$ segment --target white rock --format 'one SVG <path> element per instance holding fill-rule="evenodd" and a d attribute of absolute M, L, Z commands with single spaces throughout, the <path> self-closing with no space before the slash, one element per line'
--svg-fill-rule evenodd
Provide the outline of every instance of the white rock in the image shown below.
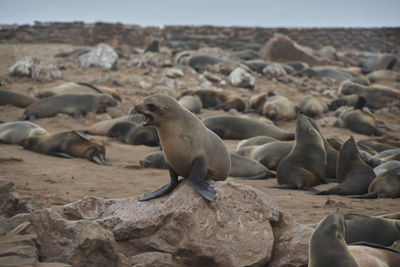
<path fill-rule="evenodd" d="M 241 87 L 251 89 L 253 89 L 255 84 L 255 78 L 249 73 L 243 69 L 239 67 L 238 67 L 231 72 L 229 76 L 229 81 L 232 86 L 237 87 Z"/>
<path fill-rule="evenodd" d="M 116 52 L 109 45 L 101 43 L 92 51 L 88 53 L 82 55 L 78 58 L 80 66 L 86 68 L 93 66 L 97 67 L 101 67 L 105 69 L 109 69 L 114 68 L 118 60 L 118 56 Z"/>

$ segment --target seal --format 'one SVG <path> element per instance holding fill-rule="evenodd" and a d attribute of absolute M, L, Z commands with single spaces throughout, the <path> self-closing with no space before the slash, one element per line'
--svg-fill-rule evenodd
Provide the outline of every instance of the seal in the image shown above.
<path fill-rule="evenodd" d="M 31 97 L 20 94 L 10 91 L 4 90 L 0 90 L 0 105 L 12 105 L 17 107 L 24 108 L 28 106 L 37 101 L 36 99 Z"/>
<path fill-rule="evenodd" d="M 396 240 L 400 240 L 400 221 L 398 220 L 383 218 L 374 216 L 370 216 L 357 214 L 344 214 L 344 219 L 345 227 L 344 238 L 348 244 L 360 241 L 364 241 L 385 246 L 391 246 Z"/>
<path fill-rule="evenodd" d="M 210 56 L 206 55 L 193 55 L 188 61 L 188 65 L 198 72 L 202 73 L 203 72 L 206 70 L 208 65 L 213 65 L 219 63 L 227 64 L 231 64 L 229 61 L 215 57 Z"/>
<path fill-rule="evenodd" d="M 93 85 L 88 83 L 83 83 L 69 82 L 47 89 L 46 89 L 37 93 L 36 96 L 40 98 L 44 98 L 58 95 L 73 94 L 107 94 L 112 96 L 117 101 L 121 102 L 121 98 L 118 94 L 116 90 L 110 88 L 104 87 L 97 87 Z"/>
<path fill-rule="evenodd" d="M 257 120 L 245 116 L 241 117 L 222 115 L 218 115 L 202 119 L 205 126 L 214 132 L 223 139 L 247 139 L 253 137 L 262 135 L 271 137 L 280 140 L 294 140 L 294 134 L 281 129 L 276 126 L 271 122 Z"/>
<path fill-rule="evenodd" d="M 21 141 L 21 145 L 26 149 L 39 153 L 68 158 L 75 157 L 86 158 L 100 165 L 112 165 L 105 160 L 105 146 L 100 142 L 91 138 L 82 131 L 69 131 L 51 135 L 37 136 L 29 137 Z"/>
<path fill-rule="evenodd" d="M 277 186 L 271 186 L 271 188 L 292 189 L 309 189 L 313 186 L 319 184 L 325 175 L 327 163 L 327 157 L 323 140 L 318 132 L 305 117 L 306 116 L 300 114 L 297 119 L 296 126 L 296 131 L 295 144 L 290 152 L 280 163 L 277 169 L 277 178 L 279 185 Z"/>
<path fill-rule="evenodd" d="M 188 95 L 181 97 L 178 102 L 184 107 L 186 108 L 193 113 L 197 114 L 200 113 L 203 106 L 201 101 L 199 97 L 196 95 L 190 96 L 192 95 Z"/>
<path fill-rule="evenodd" d="M 398 168 L 391 169 L 376 177 L 370 184 L 368 189 L 368 193 L 363 195 L 357 196 L 353 196 L 353 198 L 363 198 L 367 199 L 376 198 L 400 198 L 400 167 L 396 167 Z"/>
<path fill-rule="evenodd" d="M 143 99 L 135 106 L 135 110 L 145 116 L 144 126 L 153 126 L 156 128 L 163 151 L 165 160 L 169 166 L 170 176 L 170 183 L 157 190 L 139 197 L 140 201 L 152 199 L 163 195 L 173 190 L 179 183 L 178 176 L 182 176 L 188 179 L 192 187 L 203 197 L 209 201 L 215 201 L 216 197 L 215 190 L 208 179 L 219 180 L 225 180 L 229 174 L 231 163 L 229 153 L 223 141 L 214 133 L 205 127 L 203 123 L 192 113 L 182 106 L 174 99 L 166 95 L 156 94 Z"/>
<path fill-rule="evenodd" d="M 118 122 L 114 125 L 110 129 L 107 134 L 108 137 L 117 138 L 121 141 L 128 144 L 135 145 L 159 146 L 159 141 L 157 133 L 155 127 L 145 127 L 141 125 L 131 122 L 126 121 L 124 122 Z"/>
<path fill-rule="evenodd" d="M 286 157 L 293 148 L 293 143 L 285 141 L 276 141 L 257 146 L 247 146 L 242 148 L 237 151 L 238 154 L 251 158 L 260 163 L 264 166 L 271 170 L 276 170 L 278 166 L 282 159 Z"/>
<path fill-rule="evenodd" d="M 258 136 L 243 140 L 238 143 L 236 147 L 236 151 L 238 151 L 245 147 L 250 146 L 257 146 L 261 145 L 275 141 L 277 141 L 277 139 L 267 136 Z"/>
<path fill-rule="evenodd" d="M 392 160 L 388 161 L 379 165 L 373 169 L 376 175 L 377 176 L 378 176 L 389 170 L 399 167 L 400 167 L 400 161 L 396 160 Z"/>
<path fill-rule="evenodd" d="M 378 130 L 378 123 L 376 119 L 372 114 L 362 110 L 365 104 L 366 99 L 360 96 L 357 103 L 354 108 L 347 109 L 339 113 L 339 117 L 335 125 L 339 127 L 345 127 L 356 133 L 368 135 L 382 136 L 384 134 Z"/>
<path fill-rule="evenodd" d="M 219 91 L 210 89 L 200 89 L 198 90 L 190 90 L 184 91 L 181 95 L 181 97 L 189 95 L 197 95 L 200 99 L 204 108 L 214 108 L 221 109 L 225 111 L 229 111 L 231 109 L 235 109 L 240 112 L 246 111 L 247 106 L 246 102 L 238 95 L 237 95 L 223 91 Z"/>
<path fill-rule="evenodd" d="M 392 137 L 393 136 L 388 136 L 384 136 L 375 138 L 360 140 L 357 142 L 359 145 L 363 145 L 371 148 L 377 151 L 377 152 L 381 152 L 385 150 L 391 149 L 400 148 L 400 138 Z"/>
<path fill-rule="evenodd" d="M 0 142 L 4 143 L 13 144 L 19 144 L 23 140 L 30 137 L 45 135 L 49 135 L 47 131 L 39 126 L 33 123 L 25 121 L 18 121 L 14 122 L 0 123 Z"/>
<path fill-rule="evenodd" d="M 368 188 L 370 184 L 376 177 L 375 173 L 371 167 L 370 167 L 361 160 L 359 152 L 357 146 L 353 137 L 350 137 L 343 145 L 341 150 L 339 154 L 337 165 L 337 177 L 339 184 L 327 190 L 321 191 L 314 189 L 313 190 L 312 194 L 317 195 L 328 195 L 332 194 L 343 195 L 352 195 L 363 194 L 368 192 Z"/>
<path fill-rule="evenodd" d="M 362 266 L 398 266 L 400 263 L 400 257 L 399 252 L 379 245 L 366 242 L 362 242 L 362 245 L 347 245 L 345 241 L 344 234 L 346 231 L 345 226 L 345 222 L 343 214 L 337 211 L 328 215 L 322 219 L 313 233 L 310 240 L 309 253 L 309 267 L 317 267 L 324 266 L 328 267 L 343 266 L 355 267 Z"/>
<path fill-rule="evenodd" d="M 400 148 L 394 148 L 396 149 L 391 149 L 385 150 L 375 155 L 374 155 L 372 159 L 370 159 L 368 163 L 373 167 L 375 167 L 389 161 L 394 160 L 400 160 Z"/>
<path fill-rule="evenodd" d="M 314 96 L 309 95 L 302 99 L 299 104 L 299 108 L 301 113 L 306 115 L 310 117 L 318 117 L 327 112 L 328 110 L 328 105 L 323 101 L 319 98 Z"/>
<path fill-rule="evenodd" d="M 25 109 L 24 114 L 19 120 L 27 120 L 25 119 L 34 120 L 37 118 L 51 117 L 57 115 L 58 113 L 62 113 L 74 116 L 76 118 L 86 115 L 87 112 L 92 112 L 101 113 L 106 112 L 106 108 L 109 106 L 116 106 L 117 102 L 112 98 L 106 95 L 96 95 L 88 94 L 86 95 L 65 95 L 55 96 L 47 98 L 42 99 L 30 105 Z"/>
<path fill-rule="evenodd" d="M 128 115 L 124 116 L 108 120 L 101 121 L 96 123 L 89 127 L 86 131 L 87 132 L 92 135 L 100 135 L 105 136 L 114 125 L 119 122 L 138 122 L 137 118 L 131 115 Z"/>
<path fill-rule="evenodd" d="M 243 179 L 252 180 L 267 179 L 265 178 L 275 177 L 275 174 L 266 168 L 256 161 L 239 155 L 235 153 L 230 153 L 231 161 L 231 167 L 230 172 L 228 176 Z M 149 154 L 142 160 L 140 160 L 140 163 L 143 167 L 150 168 L 168 169 L 168 164 L 166 164 L 162 151 L 157 151 Z"/>
<path fill-rule="evenodd" d="M 261 113 L 261 114 L 269 119 L 274 120 L 291 120 L 296 118 L 296 110 L 294 104 L 290 100 L 283 96 L 278 96 L 273 93 L 263 93 L 253 96 L 250 100 L 250 107 Z"/>

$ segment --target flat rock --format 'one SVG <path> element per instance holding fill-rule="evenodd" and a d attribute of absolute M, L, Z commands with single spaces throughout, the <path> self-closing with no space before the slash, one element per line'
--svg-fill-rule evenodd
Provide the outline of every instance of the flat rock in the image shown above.
<path fill-rule="evenodd" d="M 188 181 L 184 181 L 173 192 L 165 196 L 145 202 L 140 202 L 135 198 L 106 199 L 95 197 L 88 197 L 64 206 L 63 215 L 70 219 L 79 219 L 95 221 L 112 232 L 118 241 L 128 241 L 143 250 L 165 252 L 189 261 L 192 266 L 208 265 L 227 266 L 258 266 L 266 264 L 271 257 L 274 238 L 270 222 L 277 222 L 279 218 L 279 212 L 277 204 L 266 194 L 252 187 L 228 182 L 212 182 L 216 189 L 217 199 L 215 203 L 210 203 L 205 200 L 189 185 Z"/>
<path fill-rule="evenodd" d="M 105 69 L 110 69 L 115 68 L 118 60 L 118 55 L 109 45 L 101 43 L 92 51 L 88 53 L 81 55 L 78 59 L 80 66 L 84 68 L 87 68 L 92 66 L 97 67 L 101 67 Z"/>
<path fill-rule="evenodd" d="M 63 218 L 55 211 L 51 209 L 44 209 L 46 210 L 37 211 L 31 214 L 30 219 L 35 232 L 38 237 L 37 243 L 39 244 L 39 258 L 46 262 L 59 262 L 68 263 L 74 266 L 128 266 L 128 261 L 126 257 L 118 252 L 115 240 L 112 234 L 95 222 L 85 220 L 75 221 L 69 221 Z"/>
<path fill-rule="evenodd" d="M 242 68 L 241 67 L 237 67 L 230 73 L 229 77 L 229 81 L 232 86 L 237 87 L 241 87 L 251 89 L 253 89 L 255 84 L 255 78 L 249 73 Z"/>
<path fill-rule="evenodd" d="M 311 227 L 296 222 L 296 220 L 289 214 L 281 211 L 278 223 L 272 223 L 275 240 L 273 255 L 267 266 L 270 267 L 283 267 L 290 266 L 294 267 L 307 266 L 309 254 L 309 243 L 313 230 Z"/>
<path fill-rule="evenodd" d="M 321 65 L 324 61 L 314 55 L 313 54 L 313 50 L 310 48 L 302 46 L 298 44 L 285 35 L 279 34 L 275 34 L 261 49 L 259 53 L 261 58 L 266 61 L 284 62 L 288 62 L 299 61 L 305 62 L 311 65 Z"/>

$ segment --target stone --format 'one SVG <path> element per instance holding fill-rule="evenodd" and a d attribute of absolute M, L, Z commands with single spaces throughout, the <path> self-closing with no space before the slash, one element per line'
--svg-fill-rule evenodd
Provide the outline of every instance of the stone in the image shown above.
<path fill-rule="evenodd" d="M 80 67 L 87 68 L 92 66 L 97 67 L 101 67 L 105 69 L 115 69 L 118 59 L 118 55 L 113 49 L 113 48 L 106 44 L 100 43 L 95 49 L 88 53 L 81 55 L 78 59 Z"/>
<path fill-rule="evenodd" d="M 314 55 L 312 49 L 307 47 L 301 46 L 286 36 L 281 34 L 275 34 L 261 49 L 259 53 L 261 58 L 266 61 L 285 62 L 301 61 L 307 63 L 311 65 L 320 65 L 324 63 L 324 61 Z"/>
<path fill-rule="evenodd" d="M 62 73 L 56 64 L 46 64 L 40 59 L 29 56 L 25 56 L 22 60 L 17 61 L 14 65 L 10 67 L 9 71 L 12 75 L 19 76 L 26 76 L 30 77 L 34 80 L 41 82 L 51 82 L 62 78 Z"/>
<path fill-rule="evenodd" d="M 204 265 L 223 266 L 258 266 L 265 265 L 271 257 L 274 239 L 270 222 L 277 222 L 279 218 L 279 212 L 277 204 L 266 194 L 252 187 L 228 182 L 210 182 L 215 186 L 217 198 L 216 203 L 210 203 L 200 196 L 190 185 L 189 181 L 185 180 L 169 194 L 146 202 L 140 202 L 135 198 L 106 199 L 95 197 L 87 197 L 81 200 L 65 205 L 63 209 L 63 215 L 67 218 L 73 220 L 90 220 L 98 223 L 112 232 L 118 241 L 127 241 L 145 251 L 156 251 L 169 253 L 194 266 Z"/>
<path fill-rule="evenodd" d="M 168 253 L 152 252 L 146 252 L 130 257 L 130 263 L 133 267 L 134 266 L 138 265 L 142 267 L 151 267 L 155 266 L 160 267 L 172 267 L 173 265 L 172 259 L 172 255 Z"/>
<path fill-rule="evenodd" d="M 267 266 L 270 267 L 283 267 L 290 266 L 294 267 L 307 266 L 309 254 L 309 243 L 313 230 L 311 227 L 298 223 L 296 221 L 290 213 L 281 212 L 278 223 L 272 223 L 275 241 L 274 242 L 274 248 L 271 260 L 270 261 Z"/>
<path fill-rule="evenodd" d="M 255 78 L 249 73 L 242 68 L 240 67 L 238 67 L 232 71 L 229 76 L 229 81 L 232 86 L 237 87 L 241 87 L 249 89 L 253 89 L 255 84 Z"/>
<path fill-rule="evenodd" d="M 68 221 L 55 211 L 51 209 L 45 209 L 40 211 L 36 211 L 31 214 L 30 219 L 34 229 L 38 237 L 37 241 L 39 250 L 39 258 L 46 262 L 61 262 L 68 263 L 74 266 L 129 266 L 127 258 L 118 252 L 116 242 L 112 234 L 95 222 L 85 220 L 75 221 Z"/>
<path fill-rule="evenodd" d="M 163 75 L 168 77 L 171 78 L 179 78 L 184 76 L 184 74 L 182 70 L 180 69 L 173 68 L 169 68 L 164 71 Z"/>

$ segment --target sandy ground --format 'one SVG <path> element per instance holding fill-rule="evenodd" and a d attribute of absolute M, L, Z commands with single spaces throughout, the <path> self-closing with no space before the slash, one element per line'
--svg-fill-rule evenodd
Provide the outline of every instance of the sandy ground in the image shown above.
<path fill-rule="evenodd" d="M 86 196 L 95 196 L 113 198 L 138 196 L 158 188 L 169 181 L 168 171 L 164 170 L 140 168 L 139 163 L 148 153 L 158 150 L 158 147 L 137 146 L 128 145 L 106 137 L 92 136 L 106 143 L 106 158 L 113 166 L 100 166 L 84 159 L 67 159 L 48 156 L 25 150 L 21 146 L 0 144 L 0 157 L 10 157 L 21 158 L 23 162 L 0 162 L 0 174 L 12 180 L 16 185 L 22 197 L 31 197 L 43 207 L 60 208 L 65 204 L 81 199 Z M 123 100 L 122 105 L 108 109 L 108 114 L 88 114 L 85 118 L 77 120 L 65 115 L 57 115 L 56 117 L 40 119 L 38 124 L 52 133 L 76 129 L 86 129 L 91 125 L 99 121 L 127 114 L 137 100 L 151 93 L 147 90 L 142 89 L 126 81 L 135 74 L 141 77 L 151 76 L 155 82 L 162 77 L 163 68 L 151 68 L 127 67 L 127 59 L 119 60 L 118 71 L 107 71 L 97 68 L 81 69 L 77 66 L 76 59 L 61 59 L 52 57 L 57 53 L 69 51 L 77 47 L 71 45 L 51 44 L 32 45 L 24 44 L 0 44 L 0 77 L 8 76 L 8 83 L 0 88 L 30 95 L 35 87 L 40 90 L 54 86 L 66 81 L 91 82 L 100 85 L 112 86 L 111 82 L 100 83 L 96 82 L 101 76 L 108 75 L 119 78 L 125 85 L 116 87 Z M 400 211 L 398 199 L 357 200 L 339 196 L 314 196 L 302 190 L 283 190 L 266 188 L 265 186 L 278 184 L 276 179 L 250 181 L 228 178 L 228 181 L 250 185 L 261 190 L 273 198 L 283 211 L 290 212 L 300 223 L 311 224 L 319 222 L 324 216 L 338 208 L 345 212 L 376 215 L 396 212 Z M 8 68 L 25 55 L 31 55 L 61 64 L 66 68 L 63 72 L 64 80 L 50 83 L 38 83 L 26 77 L 13 77 L 8 75 Z M 252 91 L 238 89 L 227 86 L 226 90 L 234 91 L 248 98 L 253 94 L 273 89 L 277 94 L 282 94 L 297 103 L 308 93 L 299 91 L 294 85 L 280 83 L 263 77 L 257 77 L 256 90 Z M 328 126 L 321 128 L 326 137 L 338 137 L 344 141 L 352 134 L 357 140 L 369 138 L 344 129 Z M 13 121 L 23 114 L 24 109 L 10 106 L 0 106 L 0 121 Z M 198 75 L 188 67 L 176 66 L 183 69 L 185 76 L 179 79 L 191 88 L 196 85 Z M 378 119 L 388 124 L 399 125 L 399 119 L 390 115 L 379 114 Z M 277 123 L 278 126 L 291 131 L 295 130 L 295 121 Z M 239 140 L 226 140 L 225 142 L 230 151 L 234 151 Z M 206 117 L 212 114 L 223 114 L 223 111 L 203 110 L 199 117 Z M 329 188 L 335 184 L 317 186 L 318 189 Z M 391 131 L 391 134 L 399 137 L 400 133 Z M 338 83 L 331 83 L 330 86 L 337 88 Z M 316 86 L 324 86 L 316 81 Z M 326 102 L 333 100 L 325 97 Z M 326 116 L 333 116 L 332 112 Z"/>

